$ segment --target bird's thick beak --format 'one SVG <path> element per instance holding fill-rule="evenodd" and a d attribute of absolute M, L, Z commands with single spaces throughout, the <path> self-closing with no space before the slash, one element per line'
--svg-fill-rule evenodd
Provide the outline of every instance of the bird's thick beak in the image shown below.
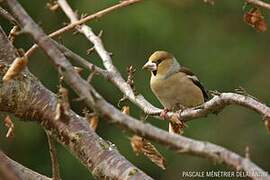
<path fill-rule="evenodd" d="M 155 63 L 148 61 L 142 68 L 142 69 L 146 69 L 150 71 L 156 71 L 157 69 L 157 65 Z"/>

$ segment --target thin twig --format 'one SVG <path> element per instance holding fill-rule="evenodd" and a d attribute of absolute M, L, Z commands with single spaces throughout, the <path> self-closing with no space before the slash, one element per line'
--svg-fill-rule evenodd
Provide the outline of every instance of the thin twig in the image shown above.
<path fill-rule="evenodd" d="M 247 3 L 249 3 L 262 7 L 267 9 L 270 10 L 270 4 L 262 1 L 260 0 L 246 0 Z"/>
<path fill-rule="evenodd" d="M 111 12 L 118 9 L 134 4 L 139 2 L 143 0 L 123 0 L 125 1 L 120 1 L 120 3 L 110 7 L 97 12 L 97 13 L 90 15 L 87 16 L 82 19 L 74 21 L 70 24 L 56 31 L 51 34 L 51 37 L 60 35 L 61 34 L 64 32 L 68 31 L 74 28 L 79 25 L 83 24 L 91 20 L 95 19 L 100 18 L 105 15 L 106 15 Z"/>
<path fill-rule="evenodd" d="M 97 136 L 95 135 L 89 135 L 90 128 L 83 126 L 84 127 L 78 125 L 82 123 L 76 122 L 76 125 L 71 126 L 71 124 L 66 128 L 62 131 L 67 131 L 72 127 L 78 131 L 71 133 L 64 137 L 63 143 L 70 146 L 71 150 L 77 152 L 77 156 L 81 159 L 82 163 L 88 167 L 88 168 L 94 175 L 112 179 L 126 179 L 130 178 L 129 171 L 136 169 L 136 173 L 132 175 L 132 178 L 137 179 L 144 179 L 148 180 L 153 179 L 147 175 L 129 162 L 116 151 L 108 148 L 109 150 L 105 152 L 106 148 L 99 152 L 103 142 L 100 137 L 100 145 L 95 147 L 95 157 L 84 157 L 85 153 L 88 152 L 88 146 L 93 142 L 88 142 L 90 144 L 86 144 L 82 147 L 75 146 L 79 143 L 91 138 L 90 136 Z M 88 107 L 95 110 L 97 105 L 94 98 L 98 98 L 92 96 L 93 91 L 96 91 L 86 81 L 81 78 L 70 63 L 57 47 L 56 47 L 54 42 L 49 38 L 46 35 L 38 25 L 37 25 L 16 0 L 5 0 L 12 12 L 14 16 L 20 22 L 21 28 L 31 35 L 36 42 L 44 51 L 50 58 L 56 69 L 61 69 L 60 73 L 64 78 L 65 82 L 81 97 L 85 98 L 85 102 Z M 99 159 L 100 156 L 109 157 L 104 160 L 104 158 Z M 72 119 L 78 118 L 73 113 Z M 80 131 L 76 128 L 81 127 Z M 106 162 L 109 158 L 110 163 Z M 109 146 L 106 143 L 105 146 Z M 108 151 L 111 154 L 107 154 Z M 56 122 L 50 122 L 53 123 L 58 123 Z M 62 132 L 59 134 L 66 133 Z M 93 158 L 95 160 L 93 163 Z"/>
<path fill-rule="evenodd" d="M 248 162 L 238 155 L 227 150 L 221 147 L 213 146 L 208 143 L 202 146 L 198 144 L 195 147 L 201 147 L 198 149 L 194 149 L 194 145 L 189 144 L 195 142 L 192 140 L 186 143 L 186 148 L 182 146 L 183 141 L 181 141 L 181 148 L 175 144 L 177 140 L 171 140 L 175 138 L 177 139 L 181 136 L 172 137 L 163 131 L 162 130 L 163 135 L 159 134 L 162 132 L 156 128 L 152 128 L 152 126 L 148 124 L 146 125 L 126 115 L 120 114 L 118 110 L 104 100 L 100 96 L 97 92 L 93 90 L 91 95 L 95 95 L 95 105 L 99 106 L 95 108 L 103 114 L 109 116 L 112 121 L 117 123 L 134 132 L 151 139 L 157 140 L 162 143 L 168 145 L 167 141 L 172 141 L 169 143 L 173 149 L 176 149 L 180 152 L 184 152 L 198 155 L 219 161 L 221 160 L 237 169 L 242 169 L 247 172 L 250 170 L 251 166 L 257 170 L 265 175 L 264 171 L 257 167 L 255 168 L 252 162 Z M 83 25 L 77 29 L 82 33 L 94 44 L 94 46 L 97 52 L 100 56 L 103 61 L 104 66 L 111 75 L 113 77 L 112 80 L 118 87 L 123 90 L 128 90 L 123 92 L 129 96 L 131 100 L 135 101 L 144 108 L 147 107 L 146 105 L 137 100 L 138 96 L 135 96 L 133 91 L 129 84 L 125 82 L 117 70 L 112 64 L 112 60 L 108 53 L 105 49 L 100 38 L 93 33 L 90 27 Z M 60 6 L 64 11 L 70 19 L 71 21 L 75 21 L 77 17 L 75 13 L 71 9 L 65 0 L 58 0 L 61 1 Z M 229 158 L 227 154 L 225 159 L 224 156 L 227 152 L 230 156 Z M 239 159 L 243 159 L 244 160 L 239 163 Z M 190 150 L 189 147 L 193 147 Z M 214 155 L 212 153 L 214 149 Z M 129 94 L 129 90 L 131 93 Z M 144 100 L 144 102 L 148 102 Z M 152 132 L 157 131 L 154 133 Z"/>
<path fill-rule="evenodd" d="M 22 165 L 11 159 L 0 150 L 0 179 L 3 180 L 23 180 L 27 179 L 28 180 L 32 179 L 45 180 L 52 180 L 52 179 L 33 171 L 30 169 Z"/>
<path fill-rule="evenodd" d="M 14 25 L 18 24 L 17 23 L 17 22 L 9 12 L 4 9 L 0 6 L 0 15 L 6 19 L 11 23 Z"/>
<path fill-rule="evenodd" d="M 78 27 L 79 32 L 83 33 L 87 39 L 88 39 L 93 43 L 96 50 L 99 56 L 100 56 L 104 66 L 108 72 L 110 76 L 109 80 L 116 86 L 117 86 L 122 93 L 132 102 L 137 105 L 147 114 L 157 114 L 161 112 L 162 110 L 158 108 L 155 107 L 147 101 L 145 99 L 142 95 L 135 95 L 132 89 L 128 83 L 123 79 L 121 75 L 118 71 L 116 67 L 113 65 L 111 57 L 109 52 L 106 51 L 101 40 L 99 36 L 94 33 L 91 29 L 91 28 L 85 25 L 82 25 L 79 29 Z M 63 8 L 62 8 L 69 18 L 70 18 L 71 22 L 77 20 L 77 16 L 72 10 L 66 2 L 62 0 L 57 1 L 60 2 L 60 7 L 62 3 Z"/>
<path fill-rule="evenodd" d="M 82 66 L 91 71 L 94 69 L 95 70 L 97 74 L 101 74 L 104 78 L 108 79 L 109 77 L 109 75 L 106 70 L 103 69 L 97 66 L 96 66 L 80 56 L 69 49 L 61 44 L 57 43 L 59 42 L 54 41 L 55 45 L 61 50 L 64 55 L 68 57 L 75 62 Z"/>
<path fill-rule="evenodd" d="M 46 133 L 48 141 L 49 151 L 51 159 L 52 171 L 52 179 L 55 180 L 61 180 L 60 171 L 59 164 L 56 151 L 55 145 L 53 140 L 47 131 L 46 132 Z"/>
<path fill-rule="evenodd" d="M 211 112 L 220 111 L 224 108 L 229 105 L 238 105 L 246 107 L 251 109 L 261 114 L 263 118 L 270 117 L 270 110 L 268 106 L 260 102 L 251 96 L 249 95 L 233 93 L 219 93 L 214 96 L 214 98 L 210 100 L 203 105 L 193 108 L 189 108 L 179 112 L 182 119 L 186 122 L 200 117 L 204 117 Z M 129 90 L 132 90 L 132 88 L 127 86 L 123 83 L 118 83 L 123 81 L 117 75 L 113 74 L 94 65 L 89 62 L 80 56 L 76 54 L 64 46 L 57 43 L 57 47 L 67 56 L 79 63 L 86 68 L 90 70 L 95 69 L 96 73 L 100 74 L 103 77 L 108 80 L 121 90 L 127 97 L 143 110 L 146 114 L 153 115 L 159 115 L 162 111 L 162 109 L 157 108 L 153 106 L 148 102 L 144 98 L 141 94 L 137 96 L 131 94 Z M 168 112 L 168 118 L 170 118 L 175 114 L 172 112 Z M 127 89 L 127 91 L 123 90 Z M 135 92 L 130 91 L 133 93 Z"/>
<path fill-rule="evenodd" d="M 94 19 L 97 19 L 102 17 L 106 15 L 115 10 L 131 5 L 139 2 L 143 0 L 124 0 L 126 1 L 121 1 L 121 2 L 115 5 L 104 9 L 99 11 L 98 12 L 87 16 L 79 20 L 74 21 L 70 24 L 64 27 L 59 29 L 56 31 L 49 34 L 49 37 L 54 37 L 58 36 L 63 33 L 70 30 L 75 28 L 77 26 L 90 21 Z M 29 57 L 34 52 L 37 47 L 38 49 L 38 45 L 35 44 L 24 54 Z"/>
<path fill-rule="evenodd" d="M 141 108 L 146 114 L 154 115 L 158 115 L 163 111 L 160 109 L 155 107 L 151 104 L 141 95 L 135 94 L 132 88 L 122 77 L 115 66 L 113 65 L 112 60 L 109 54 L 105 49 L 99 36 L 94 34 L 90 27 L 85 25 L 81 25 L 83 26 L 78 27 L 79 32 L 83 33 L 87 39 L 93 43 L 96 50 L 98 54 L 103 62 L 103 64 L 110 76 L 109 80 L 122 91 L 126 98 Z M 252 98 L 246 97 L 246 96 L 233 93 L 224 93 L 220 96 L 216 96 L 212 100 L 198 107 L 188 109 L 178 112 L 182 120 L 185 121 L 201 117 L 203 117 L 212 112 L 220 111 L 228 105 L 234 104 L 246 107 L 256 111 L 264 117 L 270 117 L 270 108 L 264 104 Z M 77 16 L 72 10 L 65 0 L 58 0 L 60 6 L 73 23 L 77 20 Z M 168 112 L 168 121 L 177 114 L 172 112 Z"/>
<path fill-rule="evenodd" d="M 52 42 L 31 19 L 22 8 L 15 0 L 5 0 L 8 2 L 9 6 L 27 32 L 30 33 L 39 44 L 42 49 L 48 54 L 57 68 L 62 68 L 65 80 L 75 91 L 79 95 L 85 98 L 85 102 L 88 107 L 97 110 L 102 115 L 108 117 L 111 121 L 119 124 L 135 133 L 139 134 L 140 136 L 155 140 L 176 150 L 179 152 L 196 155 L 214 160 L 218 162 L 223 162 L 233 167 L 238 170 L 242 169 L 247 172 L 253 170 L 263 175 L 267 172 L 264 171 L 252 162 L 224 148 L 205 142 L 197 141 L 177 135 L 174 135 L 152 126 L 148 124 L 145 124 L 129 116 L 124 114 L 102 98 L 95 90 L 92 86 L 82 80 L 71 67 L 71 65 L 67 60 L 55 47 Z M 110 59 L 102 53 L 106 52 L 103 47 L 100 40 L 96 38 L 96 35 L 89 38 L 94 41 L 95 48 L 103 56 L 104 66 L 112 72 L 119 74 L 116 68 L 112 64 Z M 269 179 L 269 176 L 265 175 L 263 179 Z M 150 179 L 142 173 L 143 178 Z"/>

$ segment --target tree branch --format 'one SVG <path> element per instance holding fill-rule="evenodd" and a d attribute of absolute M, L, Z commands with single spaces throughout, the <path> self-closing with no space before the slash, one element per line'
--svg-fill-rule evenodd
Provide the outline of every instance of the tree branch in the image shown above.
<path fill-rule="evenodd" d="M 11 180 L 9 179 L 16 180 L 26 180 L 24 179 L 31 180 L 37 180 L 35 179 L 44 180 L 52 180 L 52 179 L 45 176 L 37 173 L 33 171 L 14 161 L 7 156 L 0 150 L 0 178 L 4 180 Z"/>
<path fill-rule="evenodd" d="M 48 141 L 49 151 L 51 159 L 52 173 L 52 179 L 55 180 L 61 180 L 60 172 L 59 163 L 57 157 L 55 145 L 53 140 L 50 135 L 46 132 L 47 137 Z"/>
<path fill-rule="evenodd" d="M 49 33 L 49 37 L 54 37 L 58 36 L 63 33 L 70 30 L 75 28 L 77 26 L 87 22 L 91 20 L 100 18 L 108 14 L 113 11 L 139 2 L 144 0 L 123 0 L 125 1 L 120 1 L 119 4 L 106 8 L 93 14 L 87 16 L 79 20 L 73 21 L 74 22 L 70 24 L 62 28 L 61 28 L 54 32 L 50 34 Z M 24 54 L 29 57 L 34 51 L 34 50 L 38 48 L 39 47 L 35 44 Z"/>
<path fill-rule="evenodd" d="M 145 124 L 133 118 L 122 113 L 106 101 L 95 91 L 93 87 L 85 83 L 80 77 L 76 76 L 72 67 L 62 54 L 55 47 L 53 42 L 45 36 L 39 28 L 30 18 L 16 1 L 12 0 L 7 0 L 8 4 L 12 11 L 16 16 L 21 25 L 28 33 L 32 35 L 41 48 L 45 51 L 52 60 L 56 67 L 60 67 L 61 71 L 64 76 L 66 81 L 75 91 L 79 96 L 84 98 L 86 104 L 90 107 L 94 109 L 100 114 L 123 126 L 131 131 L 149 139 L 155 140 L 172 148 L 177 150 L 179 152 L 191 154 L 207 158 L 209 158 L 218 162 L 222 162 L 233 167 L 237 170 L 243 170 L 247 172 L 253 171 L 265 176 L 257 177 L 249 174 L 251 177 L 259 179 L 270 179 L 267 173 L 261 169 L 249 160 L 238 155 L 224 148 L 205 142 L 195 141 L 191 139 L 176 135 L 171 134 L 154 127 L 148 124 Z M 96 49 L 102 57 L 104 65 L 108 72 L 118 74 L 117 78 L 122 78 L 114 66 L 112 65 L 110 56 L 106 52 L 100 41 L 94 36 L 92 36 L 94 43 Z M 83 135 L 79 137 L 84 137 L 84 133 Z"/>
<path fill-rule="evenodd" d="M 130 101 L 131 101 L 140 107 L 145 113 L 150 114 L 159 114 L 162 110 L 155 107 L 145 100 L 143 96 L 139 95 L 136 96 L 128 83 L 123 79 L 121 75 L 113 64 L 110 55 L 105 49 L 101 40 L 99 36 L 95 35 L 95 33 L 91 30 L 90 26 L 82 25 L 76 29 L 80 30 L 78 31 L 85 35 L 87 39 L 93 43 L 95 49 L 103 62 L 103 64 L 106 69 L 110 75 L 110 76 L 109 80 L 120 89 L 120 91 L 128 97 Z M 58 2 L 60 6 L 64 11 L 71 21 L 71 23 L 76 22 L 77 20 L 76 14 L 75 14 L 66 2 L 65 0 L 58 0 Z"/>
<path fill-rule="evenodd" d="M 16 20 L 12 17 L 13 16 L 8 13 L 10 12 L 8 12 L 0 6 L 0 15 L 10 22 L 15 25 L 17 24 Z"/>
<path fill-rule="evenodd" d="M 77 27 L 78 31 L 85 35 L 86 38 L 93 43 L 95 48 L 97 52 L 101 58 L 106 69 L 107 69 L 108 73 L 102 75 L 106 78 L 110 80 L 114 85 L 118 87 L 127 98 L 135 104 L 139 106 L 146 114 L 154 115 L 158 115 L 163 111 L 153 106 L 147 101 L 146 101 L 142 95 L 135 95 L 131 87 L 122 77 L 115 66 L 113 65 L 112 60 L 109 54 L 105 49 L 99 36 L 95 35 L 89 26 L 83 24 L 83 25 Z M 263 118 L 270 117 L 270 108 L 264 104 L 258 101 L 253 98 L 247 96 L 234 93 L 223 93 L 215 97 L 208 102 L 198 107 L 192 108 L 179 112 L 175 115 L 181 116 L 181 120 L 186 121 L 197 118 L 207 116 L 208 113 L 220 111 L 227 106 L 233 104 L 243 106 L 253 110 L 257 112 L 263 116 Z M 76 15 L 66 1 L 67 0 L 58 0 L 58 3 L 67 16 L 68 16 L 72 23 L 79 21 Z M 168 119 L 171 119 L 176 113 L 170 112 L 168 115 Z M 110 74 L 110 78 L 108 78 L 108 74 Z M 62 50 L 66 51 L 65 49 Z"/>
<path fill-rule="evenodd" d="M 25 119 L 38 121 L 48 132 L 52 136 L 58 140 L 61 144 L 65 146 L 80 160 L 82 164 L 86 166 L 93 176 L 98 178 L 105 177 L 113 178 L 117 179 L 120 178 L 132 177 L 140 179 L 152 179 L 129 162 L 115 149 L 110 147 L 110 145 L 100 137 L 90 128 L 86 119 L 79 116 L 72 111 L 69 112 L 69 122 L 67 125 L 63 120 L 54 120 L 57 101 L 57 96 L 47 89 L 26 69 L 13 80 L 6 83 L 0 82 L 0 110 L 7 112 L 14 113 L 17 117 L 21 117 Z M 1 65 L 0 72 L 0 80 L 7 69 L 8 64 L 12 62 L 16 57 L 16 52 L 0 27 L 0 61 Z"/>
<path fill-rule="evenodd" d="M 249 3 L 262 7 L 267 9 L 270 10 L 270 4 L 264 2 L 260 0 L 246 0 L 247 3 Z"/>

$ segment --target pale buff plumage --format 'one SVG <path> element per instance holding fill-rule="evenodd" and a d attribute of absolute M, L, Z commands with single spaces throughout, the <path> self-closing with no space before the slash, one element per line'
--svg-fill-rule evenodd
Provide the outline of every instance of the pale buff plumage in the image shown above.
<path fill-rule="evenodd" d="M 177 61 L 174 56 L 165 51 L 157 51 L 151 55 L 148 61 L 144 66 L 144 68 L 149 70 L 152 72 L 151 75 L 150 86 L 152 90 L 155 95 L 166 109 L 174 110 L 180 107 L 193 107 L 201 104 L 207 99 L 207 95 L 205 91 L 199 81 L 197 77 L 186 68 L 182 67 Z M 173 129 L 170 124 L 168 131 L 177 133 L 180 131 Z"/>

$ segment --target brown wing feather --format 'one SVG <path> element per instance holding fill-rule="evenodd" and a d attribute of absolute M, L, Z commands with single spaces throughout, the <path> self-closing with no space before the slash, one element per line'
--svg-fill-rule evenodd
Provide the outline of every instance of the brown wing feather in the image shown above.
<path fill-rule="evenodd" d="M 179 71 L 180 72 L 182 72 L 189 76 L 191 76 L 190 79 L 191 81 L 192 79 L 192 82 L 200 88 L 202 92 L 204 97 L 204 101 L 207 101 L 209 98 L 209 96 L 207 92 L 203 86 L 194 73 L 189 70 L 189 69 L 185 67 L 181 67 Z M 193 76 L 194 78 L 191 77 Z"/>

